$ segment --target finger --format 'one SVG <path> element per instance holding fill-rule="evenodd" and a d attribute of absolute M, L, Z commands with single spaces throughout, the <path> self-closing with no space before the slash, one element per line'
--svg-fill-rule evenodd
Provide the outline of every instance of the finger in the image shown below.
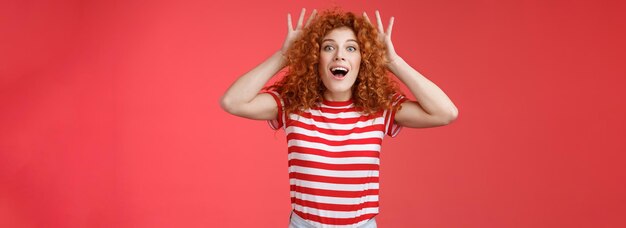
<path fill-rule="evenodd" d="M 371 25 L 372 25 L 370 20 L 366 13 L 367 12 L 363 12 L 363 16 L 367 22 L 368 23 Z"/>
<path fill-rule="evenodd" d="M 288 27 L 288 31 L 292 31 L 293 30 L 292 19 L 290 14 L 288 12 L 287 19 Z"/>
<path fill-rule="evenodd" d="M 304 7 L 301 12 L 300 16 L 298 20 L 297 27 L 296 25 L 296 30 L 302 28 L 304 17 L 306 10 Z"/>
<path fill-rule="evenodd" d="M 394 17 L 391 17 L 387 30 L 387 33 L 386 34 L 390 37 L 391 37 L 393 25 L 394 23 Z"/>
<path fill-rule="evenodd" d="M 378 9 L 375 13 L 376 15 L 377 20 L 378 30 L 380 33 L 384 33 L 383 26 L 380 16 Z"/>
<path fill-rule="evenodd" d="M 305 25 L 305 27 L 308 26 L 315 17 L 317 13 L 316 9 L 315 8 L 312 12 L 312 13 L 307 21 Z"/>

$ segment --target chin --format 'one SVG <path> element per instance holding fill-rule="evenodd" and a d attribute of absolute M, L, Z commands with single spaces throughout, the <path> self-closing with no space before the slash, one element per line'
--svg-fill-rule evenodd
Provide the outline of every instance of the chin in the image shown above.
<path fill-rule="evenodd" d="M 325 86 L 327 91 L 334 93 L 343 93 L 348 91 L 352 91 L 352 88 L 354 83 L 349 84 L 341 84 L 327 85 L 325 82 L 324 85 Z"/>

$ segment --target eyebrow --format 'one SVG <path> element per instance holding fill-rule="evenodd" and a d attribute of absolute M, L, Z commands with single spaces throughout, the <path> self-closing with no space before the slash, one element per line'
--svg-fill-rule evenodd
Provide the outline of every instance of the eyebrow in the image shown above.
<path fill-rule="evenodd" d="M 336 42 L 335 40 L 331 39 L 325 39 L 321 42 L 323 43 L 327 41 Z M 351 41 L 352 41 L 358 44 L 358 41 L 354 39 L 350 39 L 346 40 L 346 42 Z"/>

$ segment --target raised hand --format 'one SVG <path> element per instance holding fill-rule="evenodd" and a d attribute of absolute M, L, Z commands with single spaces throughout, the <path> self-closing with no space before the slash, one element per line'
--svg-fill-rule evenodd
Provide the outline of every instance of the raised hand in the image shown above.
<path fill-rule="evenodd" d="M 288 31 L 287 36 L 285 40 L 281 49 L 281 51 L 284 55 L 286 53 L 291 45 L 301 34 L 304 28 L 309 25 L 309 24 L 313 19 L 316 15 L 317 11 L 314 9 L 307 21 L 303 26 L 303 21 L 306 10 L 304 7 L 301 11 L 298 21 L 296 25 L 295 29 L 293 28 L 291 14 L 287 14 Z"/>
<path fill-rule="evenodd" d="M 398 58 L 399 58 L 396 52 L 395 51 L 393 44 L 391 40 L 392 28 L 393 30 L 394 17 L 391 17 L 386 32 L 384 29 L 380 15 L 379 11 L 375 11 L 376 19 L 377 21 L 378 37 L 381 42 L 384 43 L 387 48 L 387 61 L 390 63 L 394 61 Z M 364 11 L 363 16 L 371 25 L 371 22 L 366 13 Z"/>

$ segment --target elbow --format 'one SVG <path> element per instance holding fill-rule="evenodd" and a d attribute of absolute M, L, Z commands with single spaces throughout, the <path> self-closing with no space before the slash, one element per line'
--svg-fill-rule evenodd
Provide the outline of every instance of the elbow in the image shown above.
<path fill-rule="evenodd" d="M 235 114 L 236 112 L 235 105 L 234 105 L 232 100 L 226 96 L 223 96 L 220 100 L 220 107 L 225 111 L 230 114 L 236 115 Z"/>
<path fill-rule="evenodd" d="M 452 107 L 454 108 L 452 109 L 449 117 L 448 125 L 449 124 L 453 122 L 458 118 L 458 114 L 459 112 L 457 108 L 456 107 Z"/>
<path fill-rule="evenodd" d="M 453 123 L 458 117 L 458 109 L 455 107 L 453 107 L 442 119 L 442 125 L 447 125 Z"/>

